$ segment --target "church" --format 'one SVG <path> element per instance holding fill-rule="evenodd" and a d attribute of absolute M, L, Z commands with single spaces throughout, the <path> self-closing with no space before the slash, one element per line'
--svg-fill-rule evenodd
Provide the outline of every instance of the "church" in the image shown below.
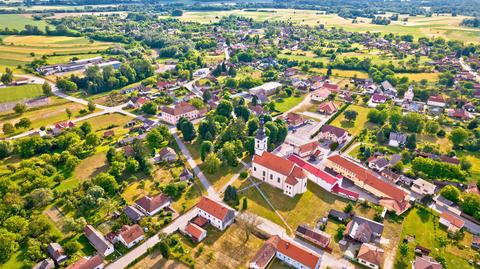
<path fill-rule="evenodd" d="M 259 129 L 257 132 L 255 139 L 255 154 L 253 158 L 251 172 L 252 176 L 282 190 L 284 194 L 290 197 L 293 197 L 297 194 L 305 193 L 307 189 L 308 174 L 303 169 L 294 162 L 280 157 L 267 151 L 268 147 L 268 138 L 265 132 L 263 122 L 263 120 Z"/>

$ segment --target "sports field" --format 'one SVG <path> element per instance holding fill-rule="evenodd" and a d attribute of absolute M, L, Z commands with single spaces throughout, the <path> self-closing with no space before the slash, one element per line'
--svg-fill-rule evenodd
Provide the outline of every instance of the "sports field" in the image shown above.
<path fill-rule="evenodd" d="M 0 103 L 3 103 L 12 102 L 24 99 L 29 99 L 41 96 L 43 95 L 42 86 L 43 85 L 35 84 L 29 84 L 31 85 L 26 85 L 16 86 L 10 87 L 0 88 Z"/>
<path fill-rule="evenodd" d="M 51 62 L 48 58 L 46 62 L 53 63 L 57 63 L 61 60 L 66 60 L 64 59 L 54 59 L 60 56 L 66 56 L 67 60 L 73 57 L 84 58 L 88 58 L 97 56 L 99 52 L 103 51 L 112 45 L 111 43 L 99 42 L 91 42 L 85 38 L 81 37 L 49 36 L 7 36 L 3 38 L 3 45 L 0 45 L 0 66 L 13 68 L 16 73 L 22 73 L 17 67 L 22 66 L 29 63 L 35 59 L 37 59 L 44 55 L 50 56 L 54 56 Z"/>
<path fill-rule="evenodd" d="M 340 27 L 348 31 L 361 32 L 369 31 L 376 32 L 402 34 L 410 34 L 416 37 L 426 36 L 431 37 L 442 37 L 448 39 L 455 39 L 470 42 L 480 42 L 480 29 L 461 27 L 460 22 L 466 17 L 460 16 L 453 17 L 449 15 L 443 15 L 428 17 L 421 16 L 415 17 L 409 17 L 407 22 L 395 21 L 387 26 L 370 24 L 370 19 L 364 18 L 359 18 L 357 23 L 353 24 L 352 20 L 342 18 L 334 14 L 325 15 L 318 11 L 310 10 L 276 9 L 269 9 L 269 12 L 237 10 L 225 11 L 193 12 L 185 12 L 179 20 L 186 21 L 193 21 L 203 23 L 209 23 L 219 21 L 221 17 L 231 15 L 238 15 L 250 18 L 259 21 L 285 20 L 300 24 L 315 25 L 324 24 L 327 28 Z"/>

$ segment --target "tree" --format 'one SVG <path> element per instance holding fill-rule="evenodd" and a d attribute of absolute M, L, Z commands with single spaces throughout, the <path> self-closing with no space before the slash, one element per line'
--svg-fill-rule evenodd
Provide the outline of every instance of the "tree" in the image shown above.
<path fill-rule="evenodd" d="M 13 79 L 13 72 L 10 68 L 6 68 L 5 71 L 4 75 L 3 73 L 0 79 L 1 81 L 4 85 L 8 85 L 8 84 L 12 83 Z"/>
<path fill-rule="evenodd" d="M 463 194 L 463 200 L 461 204 L 461 207 L 464 212 L 474 217 L 478 220 L 480 220 L 480 210 L 479 212 L 480 204 L 480 195 L 473 193 L 467 193 Z"/>
<path fill-rule="evenodd" d="M 419 114 L 415 113 L 407 113 L 403 118 L 401 124 L 402 122 L 402 126 L 408 131 L 411 132 L 419 133 L 423 130 L 424 121 L 423 117 Z"/>
<path fill-rule="evenodd" d="M 238 161 L 236 148 L 234 144 L 230 141 L 225 143 L 220 151 L 219 150 L 219 155 L 223 162 L 229 165 L 234 167 L 238 166 L 239 161 Z"/>
<path fill-rule="evenodd" d="M 96 108 L 95 103 L 94 103 L 91 101 L 89 101 L 87 107 L 89 112 L 91 112 L 95 111 Z"/>
<path fill-rule="evenodd" d="M 85 133 L 83 134 L 87 134 L 91 133 L 92 129 L 92 127 L 90 123 L 88 122 L 83 122 L 81 126 L 80 125 L 80 129 Z"/>
<path fill-rule="evenodd" d="M 157 112 L 157 105 L 153 102 L 148 102 L 141 106 L 142 113 L 143 112 L 150 115 L 155 115 Z"/>
<path fill-rule="evenodd" d="M 221 166 L 221 162 L 220 158 L 218 158 L 217 154 L 216 154 L 212 152 L 207 155 L 204 162 L 204 166 L 206 170 L 207 173 L 212 174 L 216 173 L 220 167 Z"/>
<path fill-rule="evenodd" d="M 256 131 L 259 127 L 259 121 L 256 117 L 251 119 L 247 122 L 248 136 L 252 136 Z"/>
<path fill-rule="evenodd" d="M 440 194 L 447 199 L 454 202 L 458 202 L 460 198 L 461 193 L 460 192 L 456 187 L 451 185 L 446 185 L 440 192 Z"/>
<path fill-rule="evenodd" d="M 15 113 L 20 114 L 24 113 L 27 109 L 27 106 L 25 104 L 21 103 L 17 103 L 14 107 L 13 109 Z"/>
<path fill-rule="evenodd" d="M 406 144 L 405 144 L 407 148 L 412 150 L 416 149 L 416 135 L 414 134 L 410 134 L 412 135 L 408 135 L 406 139 Z"/>
<path fill-rule="evenodd" d="M 221 115 L 228 118 L 231 116 L 233 110 L 233 106 L 231 102 L 227 100 L 221 100 L 219 104 L 216 109 L 217 114 Z"/>
<path fill-rule="evenodd" d="M 20 216 L 12 216 L 5 220 L 5 221 L 3 225 L 8 231 L 14 233 L 23 235 L 23 236 L 27 234 L 28 230 L 29 221 L 27 219 Z"/>
<path fill-rule="evenodd" d="M 170 254 L 170 250 L 168 246 L 165 241 L 165 240 L 158 242 L 158 247 L 163 258 L 168 259 Z"/>
<path fill-rule="evenodd" d="M 69 120 L 72 116 L 72 111 L 68 108 L 66 108 L 65 111 L 67 115 L 67 116 Z"/>
<path fill-rule="evenodd" d="M 112 195 L 118 190 L 119 186 L 117 182 L 113 176 L 106 173 L 101 173 L 99 174 L 93 178 L 93 182 L 102 188 L 108 193 Z"/>
<path fill-rule="evenodd" d="M 353 207 L 352 203 L 348 203 L 345 207 L 343 211 L 346 213 L 349 213 L 353 211 Z"/>
<path fill-rule="evenodd" d="M 338 239 L 339 239 L 343 238 L 343 234 L 344 234 L 346 228 L 345 225 L 341 224 L 339 226 L 338 224 L 337 232 L 335 237 Z"/>
<path fill-rule="evenodd" d="M 194 140 L 197 135 L 194 127 L 192 123 L 187 119 L 182 117 L 178 122 L 177 125 L 177 127 L 182 133 L 184 140 L 189 142 L 193 140 Z"/>
<path fill-rule="evenodd" d="M 139 167 L 139 163 L 135 158 L 131 157 L 128 157 L 126 163 L 125 167 L 126 171 L 130 173 L 134 173 L 138 171 L 140 166 Z"/>
<path fill-rule="evenodd" d="M 455 147 L 457 147 L 464 143 L 464 141 L 468 138 L 469 134 L 468 131 L 467 131 L 461 127 L 457 127 L 459 128 L 455 128 L 450 134 L 449 137 L 448 137 Z"/>
<path fill-rule="evenodd" d="M 31 125 L 31 121 L 27 118 L 22 118 L 15 124 L 15 128 L 19 129 L 22 128 L 29 128 Z"/>
<path fill-rule="evenodd" d="M 12 153 L 13 149 L 13 148 L 12 144 L 8 141 L 0 141 L 0 160 L 1 160 L 7 157 Z"/>
<path fill-rule="evenodd" d="M 15 130 L 14 126 L 10 123 L 5 123 L 4 125 L 3 123 L 2 129 L 3 133 L 7 135 L 9 135 L 15 132 Z"/>
<path fill-rule="evenodd" d="M 409 251 L 409 247 L 408 244 L 404 243 L 402 243 L 399 248 L 400 255 L 402 256 L 402 262 L 407 256 Z"/>
<path fill-rule="evenodd" d="M 94 147 L 100 144 L 100 139 L 96 133 L 89 133 L 85 138 L 85 145 L 86 145 L 93 148 Z"/>
<path fill-rule="evenodd" d="M 183 11 L 178 9 L 172 11 L 171 15 L 175 17 L 181 17 L 183 15 Z"/>
<path fill-rule="evenodd" d="M 47 205 L 52 201 L 53 197 L 53 193 L 51 189 L 45 188 L 41 188 L 33 190 L 30 194 L 29 193 L 28 199 L 32 206 L 33 207 L 42 207 Z"/>
<path fill-rule="evenodd" d="M 53 94 L 52 89 L 49 83 L 45 82 L 44 83 L 42 86 L 42 88 L 43 94 L 47 96 L 51 96 Z"/>
<path fill-rule="evenodd" d="M 146 138 L 149 145 L 151 149 L 156 149 L 161 147 L 164 140 L 163 136 L 162 135 L 159 130 L 155 129 L 153 129 L 148 133 Z"/>
<path fill-rule="evenodd" d="M 256 215 L 249 212 L 241 212 L 236 219 L 237 223 L 238 223 L 240 228 L 244 231 L 245 235 L 245 238 L 244 242 L 246 242 L 249 240 L 249 236 L 253 233 L 262 222 Z"/>
<path fill-rule="evenodd" d="M 75 254 L 78 250 L 80 250 L 82 246 L 76 241 L 72 240 L 68 242 L 64 245 L 64 247 L 65 253 L 70 256 Z"/>
<path fill-rule="evenodd" d="M 69 80 L 63 79 L 59 79 L 56 84 L 57 87 L 61 90 L 69 92 L 76 91 L 78 88 L 77 84 Z"/>
<path fill-rule="evenodd" d="M 242 210 L 246 210 L 248 206 L 248 202 L 247 199 L 248 201 L 247 197 L 244 197 L 242 204 Z"/>
<path fill-rule="evenodd" d="M 200 148 L 200 152 L 201 160 L 204 161 L 205 161 L 206 156 L 210 153 L 213 152 L 214 147 L 212 142 L 210 141 L 203 141 Z"/>
<path fill-rule="evenodd" d="M 352 110 L 347 110 L 344 112 L 345 118 L 349 121 L 355 121 L 357 117 L 358 113 L 356 111 Z"/>
<path fill-rule="evenodd" d="M 18 235 L 14 233 L 10 232 L 3 228 L 0 228 L 0 263 L 5 263 L 11 256 L 14 253 L 18 250 L 19 246 L 18 242 L 17 244 Z"/>
<path fill-rule="evenodd" d="M 461 158 L 460 161 L 460 166 L 463 171 L 469 171 L 471 169 L 472 165 L 472 164 L 469 160 L 465 158 Z"/>

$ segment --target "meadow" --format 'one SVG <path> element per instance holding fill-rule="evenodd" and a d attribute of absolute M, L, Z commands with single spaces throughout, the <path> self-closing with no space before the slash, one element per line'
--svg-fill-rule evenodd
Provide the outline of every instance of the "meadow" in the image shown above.
<path fill-rule="evenodd" d="M 51 60 L 47 57 L 47 63 L 51 64 L 55 63 L 66 62 L 73 57 L 82 58 L 88 58 L 97 56 L 103 51 L 110 47 L 111 43 L 91 41 L 85 38 L 81 37 L 49 36 L 6 36 L 2 38 L 3 43 L 0 47 L 0 66 L 12 68 L 16 74 L 24 72 L 18 68 L 29 63 L 35 59 L 45 56 L 51 56 L 53 59 Z"/>
<path fill-rule="evenodd" d="M 30 99 L 42 96 L 43 94 L 42 85 L 36 84 L 28 84 L 30 85 L 25 85 L 8 87 L 0 88 L 0 103 L 14 102 L 15 101 L 26 99 Z"/>
<path fill-rule="evenodd" d="M 342 18 L 334 14 L 330 14 L 326 15 L 321 12 L 312 10 L 276 9 L 269 9 L 270 12 L 240 10 L 222 11 L 196 12 L 186 12 L 179 20 L 186 21 L 193 21 L 201 23 L 210 23 L 219 21 L 221 17 L 231 15 L 239 15 L 259 21 L 264 21 L 285 20 L 300 24 L 305 24 L 313 26 L 322 24 L 329 28 L 342 28 L 347 31 L 360 32 L 364 32 L 368 31 L 373 32 L 392 33 L 405 35 L 410 34 L 418 38 L 423 36 L 432 37 L 442 37 L 448 39 L 454 39 L 469 42 L 476 42 L 480 41 L 480 29 L 469 28 L 460 26 L 460 22 L 466 17 L 460 16 L 455 17 L 448 15 L 435 15 L 431 17 L 420 16 L 416 17 L 409 17 L 407 22 L 399 21 L 395 21 L 387 26 L 370 24 L 370 19 L 364 18 L 359 18 L 357 23 L 352 23 L 352 20 Z"/>
<path fill-rule="evenodd" d="M 7 28 L 12 29 L 23 30 L 25 25 L 29 25 L 38 26 L 42 31 L 48 24 L 48 23 L 44 21 L 40 20 L 33 20 L 33 19 L 23 15 L 17 14 L 4 14 L 0 15 L 0 28 L 4 28 L 9 27 Z"/>

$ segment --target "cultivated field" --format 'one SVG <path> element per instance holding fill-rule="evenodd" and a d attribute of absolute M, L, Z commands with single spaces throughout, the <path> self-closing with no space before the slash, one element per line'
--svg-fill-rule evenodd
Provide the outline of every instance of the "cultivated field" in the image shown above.
<path fill-rule="evenodd" d="M 27 85 L 15 86 L 10 87 L 0 88 L 0 103 L 5 103 L 12 102 L 25 99 L 30 99 L 42 96 L 43 95 L 42 86 L 43 85 L 35 84 L 31 84 Z"/>
<path fill-rule="evenodd" d="M 455 17 L 444 15 L 428 17 L 421 16 L 408 18 L 408 22 L 396 21 L 387 26 L 370 24 L 370 19 L 364 18 L 359 18 L 357 23 L 353 24 L 351 19 L 345 19 L 333 14 L 325 15 L 319 11 L 309 10 L 277 9 L 271 9 L 267 12 L 257 11 L 253 12 L 242 10 L 222 11 L 200 12 L 186 12 L 179 20 L 186 21 L 193 21 L 203 23 L 217 22 L 221 17 L 231 15 L 238 15 L 254 19 L 258 21 L 287 20 L 295 23 L 313 25 L 323 24 L 327 27 L 340 27 L 348 31 L 361 32 L 369 31 L 376 32 L 402 34 L 411 34 L 417 37 L 425 36 L 432 37 L 443 37 L 447 39 L 456 39 L 464 41 L 480 41 L 480 29 L 461 27 L 460 22 L 466 17 L 460 16 Z"/>
<path fill-rule="evenodd" d="M 29 24 L 27 25 L 38 26 L 42 31 L 48 24 L 44 21 L 40 21 L 34 20 L 31 18 L 18 14 L 4 14 L 0 15 L 0 28 L 4 28 L 9 27 L 7 28 L 12 29 L 23 30 L 25 25 Z"/>
<path fill-rule="evenodd" d="M 47 59 L 48 63 L 68 62 L 71 57 L 86 58 L 98 56 L 98 53 L 110 47 L 112 43 L 98 42 L 92 42 L 82 37 L 47 36 L 7 36 L 2 38 L 3 43 L 0 47 L 0 67 L 11 67 L 17 73 L 23 72 L 17 68 L 43 56 L 54 56 L 51 61 Z M 57 59 L 58 55 L 66 57 Z"/>

